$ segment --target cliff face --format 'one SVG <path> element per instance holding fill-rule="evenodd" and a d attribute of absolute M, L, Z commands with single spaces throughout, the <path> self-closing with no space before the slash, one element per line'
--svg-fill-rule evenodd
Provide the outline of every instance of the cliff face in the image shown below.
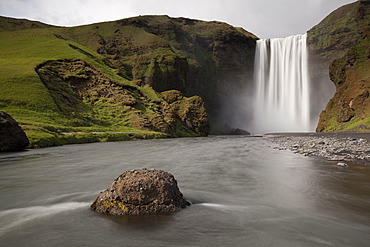
<path fill-rule="evenodd" d="M 106 126 L 110 124 L 135 128 L 141 130 L 147 130 L 165 133 L 169 136 L 173 137 L 188 136 L 203 136 L 208 135 L 208 121 L 203 102 L 199 97 L 195 96 L 189 98 L 183 97 L 181 93 L 177 91 L 163 92 L 164 97 L 157 93 L 149 87 L 144 88 L 133 85 L 125 84 L 121 84 L 112 80 L 94 67 L 86 62 L 81 60 L 52 60 L 39 65 L 36 70 L 42 81 L 50 92 L 57 106 L 62 113 L 73 120 L 73 124 L 77 126 L 87 126 L 95 124 Z M 176 94 L 175 98 L 168 97 L 172 94 Z"/>
<path fill-rule="evenodd" d="M 321 113 L 319 122 L 316 130 L 319 132 L 336 131 L 370 131 L 370 71 L 370 43 L 368 38 L 362 40 L 357 44 L 347 51 L 346 55 L 341 58 L 334 60 L 330 66 L 330 78 L 335 83 L 336 89 L 336 93 L 327 105 L 325 110 Z"/>
<path fill-rule="evenodd" d="M 311 52 L 311 70 L 313 75 L 312 79 L 316 87 L 324 87 L 322 79 L 329 75 L 330 79 L 334 83 L 336 90 L 334 96 L 327 105 L 325 110 L 320 115 L 320 119 L 316 130 L 320 132 L 323 131 L 370 131 L 370 125 L 369 118 L 370 116 L 368 98 L 370 81 L 369 83 L 370 69 L 369 59 L 370 11 L 370 1 L 366 0 L 362 0 L 342 7 L 333 12 L 320 23 L 308 32 L 308 41 Z"/>
<path fill-rule="evenodd" d="M 318 24 L 308 31 L 308 44 L 312 52 L 328 65 L 335 59 L 339 58 L 345 55 L 347 50 L 353 46 L 362 39 L 366 37 L 369 30 L 370 17 L 369 0 L 364 0 L 343 6 L 334 11 Z"/>
<path fill-rule="evenodd" d="M 240 28 L 236 28 L 222 22 L 207 22 L 182 18 L 171 18 L 167 16 L 140 16 L 113 22 L 96 24 L 59 31 L 57 37 L 74 41 L 87 47 L 106 57 L 112 67 L 116 69 L 117 74 L 139 86 L 149 85 L 159 92 L 170 90 L 179 90 L 186 96 L 198 95 L 204 99 L 208 115 L 211 120 L 211 127 L 222 126 L 227 123 L 222 116 L 224 107 L 237 91 L 243 90 L 253 77 L 253 67 L 256 36 Z"/>

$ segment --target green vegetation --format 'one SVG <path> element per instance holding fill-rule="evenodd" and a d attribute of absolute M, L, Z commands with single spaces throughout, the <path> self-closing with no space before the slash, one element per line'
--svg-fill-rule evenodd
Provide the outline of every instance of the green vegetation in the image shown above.
<path fill-rule="evenodd" d="M 329 15 L 317 25 L 308 31 L 308 42 L 313 50 L 320 53 L 320 56 L 325 60 L 330 61 L 344 55 L 347 49 L 354 45 L 366 34 L 366 30 L 370 21 L 370 11 L 366 3 L 361 3 L 359 1 L 340 7 Z"/>
<path fill-rule="evenodd" d="M 360 40 L 357 44 L 347 51 L 347 53 L 342 57 L 333 61 L 330 67 L 330 75 L 331 79 L 336 85 L 337 89 L 335 95 L 329 102 L 325 110 L 321 115 L 317 130 L 322 132 L 341 131 L 349 131 L 370 132 L 370 73 L 369 69 L 370 65 L 370 60 L 367 52 L 370 51 L 370 42 L 368 38 Z"/>
<path fill-rule="evenodd" d="M 327 127 L 326 125 L 321 131 L 322 132 L 369 132 L 370 130 L 369 125 L 370 127 L 370 117 L 362 118 L 358 117 L 354 117 L 350 122 L 344 124 L 339 122 L 336 117 L 332 117 L 327 123 Z"/>
<path fill-rule="evenodd" d="M 205 101 L 209 118 L 214 120 L 211 126 L 227 126 L 223 122 L 228 119 L 220 118 L 222 109 L 220 105 L 220 95 L 232 95 L 235 88 L 242 88 L 248 83 L 248 79 L 252 77 L 256 36 L 240 28 L 236 28 L 221 22 L 207 22 L 182 18 L 171 18 L 167 16 L 140 16 L 113 22 L 99 23 L 78 27 L 61 29 L 58 34 L 61 38 L 73 41 L 101 54 L 116 68 L 114 73 L 138 86 L 149 85 L 157 92 L 161 92 L 173 89 L 179 90 L 186 96 L 199 95 Z"/>
<path fill-rule="evenodd" d="M 312 70 L 316 74 L 313 80 L 319 80 L 323 75 L 328 73 L 327 69 L 322 69 L 323 65 L 328 65 L 330 78 L 334 83 L 336 87 L 336 93 L 328 103 L 325 110 L 321 113 L 319 122 L 316 130 L 325 132 L 334 131 L 370 131 L 370 99 L 369 95 L 370 89 L 370 63 L 369 59 L 370 43 L 369 37 L 370 9 L 368 4 L 364 1 L 356 1 L 356 2 L 343 6 L 333 12 L 317 25 L 308 32 L 308 42 L 311 49 L 314 60 L 318 58 L 318 62 L 312 65 Z"/>
<path fill-rule="evenodd" d="M 234 83 L 242 85 L 246 83 L 238 75 L 251 73 L 256 36 L 240 28 L 235 28 L 222 22 L 209 22 L 164 16 L 140 16 L 122 20 L 68 28 L 52 26 L 37 22 L 0 17 L 0 110 L 7 112 L 17 120 L 25 131 L 31 142 L 31 147 L 98 141 L 124 140 L 128 138 L 195 136 L 208 135 L 208 120 L 203 102 L 200 98 L 190 96 L 199 95 L 209 107 L 208 111 L 215 116 L 218 112 L 217 97 L 224 94 L 225 79 L 232 75 Z M 173 89 L 181 91 L 175 101 L 168 101 L 160 94 Z"/>
<path fill-rule="evenodd" d="M 140 28 L 120 25 L 115 22 L 71 28 L 63 28 L 50 26 L 40 23 L 1 17 L 0 24 L 0 109 L 14 117 L 25 131 L 31 143 L 29 147 L 41 147 L 74 143 L 136 139 L 159 138 L 170 136 L 191 136 L 206 135 L 209 130 L 203 128 L 204 132 L 198 132 L 185 124 L 186 118 L 180 119 L 176 112 L 150 85 L 142 84 L 141 78 L 152 76 L 162 70 L 162 77 L 169 73 L 178 74 L 175 68 L 166 65 L 172 65 L 180 56 L 175 54 L 163 39 Z M 117 33 L 118 26 L 120 31 L 133 38 L 128 46 L 131 49 L 140 49 L 135 52 L 131 51 L 130 59 L 125 62 L 123 51 L 117 51 L 113 54 L 98 54 L 97 40 L 92 37 L 109 39 L 109 35 Z M 203 103 L 198 102 L 193 111 L 202 111 L 205 115 Z M 123 73 L 121 69 L 125 67 L 133 69 Z M 153 47 L 144 54 L 139 50 Z M 208 120 L 202 120 L 208 127 Z M 117 56 L 122 56 L 122 59 L 117 60 Z M 142 66 L 149 62 L 149 66 Z M 178 123 L 171 127 L 174 122 Z"/>

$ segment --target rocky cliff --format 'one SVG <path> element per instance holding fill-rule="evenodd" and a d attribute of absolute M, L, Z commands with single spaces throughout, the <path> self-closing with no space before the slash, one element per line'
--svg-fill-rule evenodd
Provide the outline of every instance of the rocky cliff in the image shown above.
<path fill-rule="evenodd" d="M 370 83 L 369 81 L 370 71 L 369 57 L 370 11 L 370 1 L 366 0 L 361 0 L 354 3 L 341 7 L 332 13 L 316 26 L 311 29 L 308 33 L 308 41 L 311 52 L 312 65 L 311 70 L 313 75 L 312 79 L 316 87 L 328 89 L 324 85 L 319 85 L 328 74 L 336 89 L 334 97 L 330 100 L 325 109 L 320 115 L 320 119 L 316 130 L 320 132 L 323 131 L 370 131 L 370 116 L 368 99 Z"/>
<path fill-rule="evenodd" d="M 48 61 L 36 67 L 36 71 L 44 84 L 50 92 L 57 106 L 63 114 L 74 120 L 73 125 L 89 126 L 92 122 L 103 126 L 111 124 L 131 127 L 142 130 L 147 130 L 165 133 L 170 137 L 191 136 L 203 136 L 208 134 L 208 121 L 203 102 L 197 95 L 190 98 L 183 97 L 181 93 L 177 91 L 162 92 L 163 97 L 150 88 L 146 88 L 146 90 L 151 90 L 152 95 L 150 96 L 144 88 L 133 85 L 125 84 L 121 84 L 112 80 L 103 73 L 84 61 L 80 60 L 70 60 L 66 59 Z M 176 97 L 171 97 L 168 95 L 176 95 Z"/>
<path fill-rule="evenodd" d="M 208 22 L 183 18 L 173 18 L 166 16 L 140 16 L 114 22 L 93 24 L 91 25 L 58 31 L 57 37 L 73 41 L 88 47 L 105 57 L 109 63 L 116 71 L 118 75 L 140 86 L 149 85 L 159 92 L 170 90 L 179 90 L 186 96 L 198 95 L 204 100 L 208 115 L 211 120 L 211 129 L 223 131 L 223 126 L 232 124 L 225 117 L 225 113 L 230 110 L 228 106 L 237 93 L 246 88 L 253 76 L 253 71 L 255 44 L 257 37 L 241 28 L 236 28 L 225 23 L 213 21 Z"/>
<path fill-rule="evenodd" d="M 52 26 L 37 22 L 0 17 L 0 51 L 2 55 L 0 70 L 0 109 L 8 112 L 16 117 L 30 139 L 31 147 L 39 147 L 72 143 L 123 140 L 135 138 L 193 136 L 207 135 L 210 127 L 218 132 L 226 131 L 231 119 L 224 116 L 229 113 L 236 94 L 247 89 L 245 87 L 252 78 L 254 53 L 256 36 L 240 28 L 236 28 L 221 22 L 208 22 L 183 18 L 171 18 L 167 16 L 141 16 L 117 21 L 68 28 Z"/>
<path fill-rule="evenodd" d="M 328 65 L 335 59 L 339 58 L 345 55 L 346 51 L 362 39 L 367 37 L 367 33 L 369 32 L 370 14 L 369 6 L 370 2 L 369 0 L 361 0 L 341 7 L 334 11 L 318 24 L 308 31 L 308 43 L 311 50 L 315 56 L 318 56 Z"/>
<path fill-rule="evenodd" d="M 370 44 L 369 39 L 365 38 L 348 50 L 346 54 L 342 57 L 333 61 L 330 66 L 330 78 L 335 83 L 336 89 L 336 93 L 327 105 L 325 110 L 321 113 L 319 122 L 316 130 L 320 132 L 337 131 L 370 131 L 370 71 Z"/>

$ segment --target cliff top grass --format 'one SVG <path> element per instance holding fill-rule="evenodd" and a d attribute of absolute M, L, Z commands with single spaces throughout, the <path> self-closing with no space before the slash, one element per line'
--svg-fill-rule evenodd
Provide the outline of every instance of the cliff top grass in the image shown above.
<path fill-rule="evenodd" d="M 17 19 L 0 16 L 0 31 L 11 31 L 28 29 L 47 28 L 53 27 L 53 26 L 36 21 L 32 21 L 24 19 Z"/>

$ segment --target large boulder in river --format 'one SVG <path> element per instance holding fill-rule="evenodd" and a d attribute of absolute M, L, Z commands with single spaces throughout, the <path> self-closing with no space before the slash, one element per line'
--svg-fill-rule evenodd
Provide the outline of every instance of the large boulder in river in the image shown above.
<path fill-rule="evenodd" d="M 8 114 L 2 111 L 0 111 L 0 152 L 3 151 L 14 151 L 21 150 L 25 148 L 29 145 L 29 141 L 25 133 L 14 119 Z"/>
<path fill-rule="evenodd" d="M 177 185 L 177 182 L 172 174 L 159 170 L 153 170 L 143 169 L 141 170 L 126 171 L 113 181 L 113 182 L 106 190 L 102 191 L 91 206 L 91 209 L 100 213 L 104 213 L 114 215 L 137 215 L 163 213 L 173 212 L 190 205 L 184 198 Z"/>

